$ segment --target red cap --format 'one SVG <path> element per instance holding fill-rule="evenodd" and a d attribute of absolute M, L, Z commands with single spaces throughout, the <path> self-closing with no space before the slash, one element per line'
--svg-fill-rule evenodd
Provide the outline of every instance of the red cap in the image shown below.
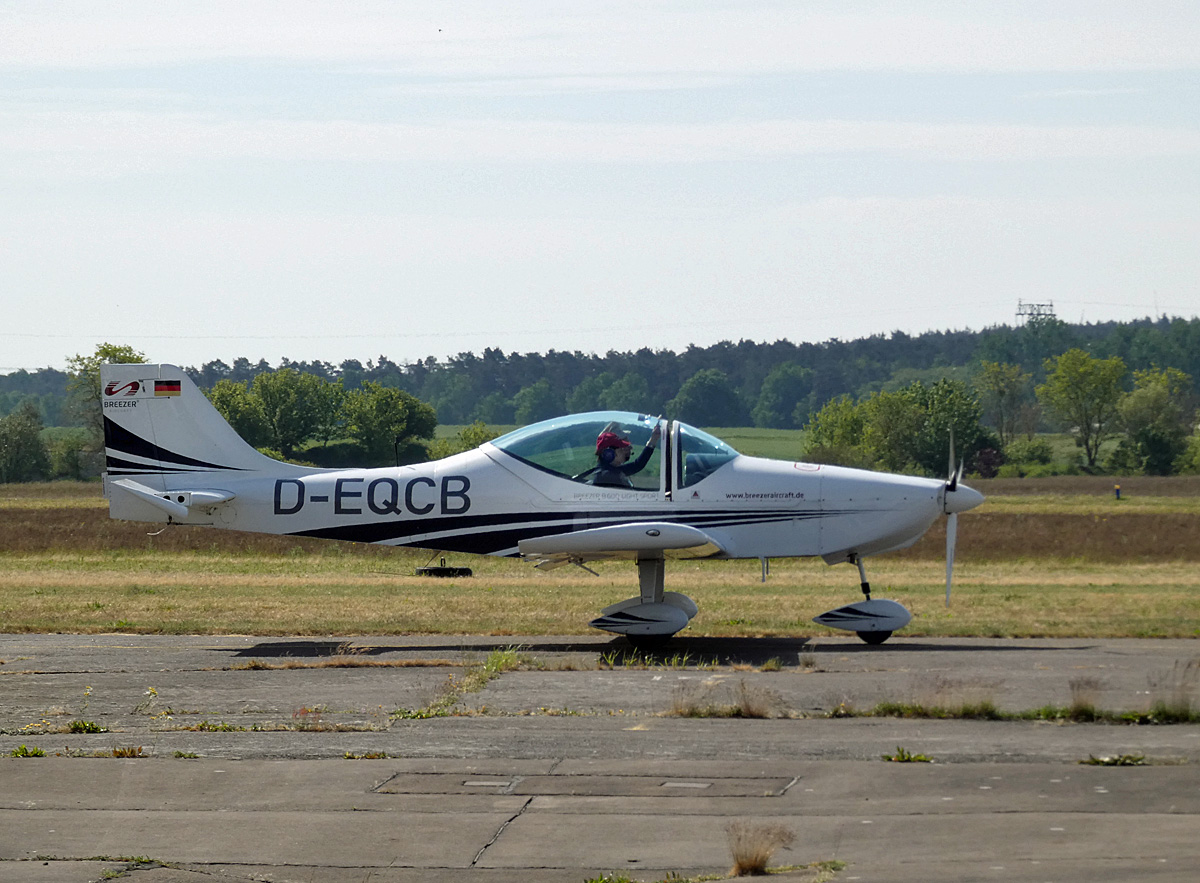
<path fill-rule="evenodd" d="M 603 432 L 597 437 L 596 452 L 598 454 L 605 449 L 610 448 L 618 449 L 631 447 L 630 441 L 612 432 Z"/>

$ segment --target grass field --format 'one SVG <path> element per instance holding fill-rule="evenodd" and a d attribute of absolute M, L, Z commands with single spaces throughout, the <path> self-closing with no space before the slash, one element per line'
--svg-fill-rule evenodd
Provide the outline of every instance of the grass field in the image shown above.
<path fill-rule="evenodd" d="M 412 575 L 432 555 L 397 549 L 204 529 L 112 522 L 95 484 L 0 485 L 0 631 L 301 634 L 584 634 L 599 608 L 636 593 L 636 572 L 628 562 L 599 564 L 599 578 L 572 567 L 541 573 L 518 561 L 453 555 L 451 563 L 474 567 L 472 578 L 444 581 Z M 990 502 L 961 518 L 953 607 L 944 608 L 943 522 L 912 549 L 867 561 L 876 596 L 895 598 L 915 613 L 908 635 L 1200 637 L 1200 479 L 1143 479 L 1124 485 L 1120 503 L 1111 494 L 1111 482 L 1083 477 L 977 483 Z M 668 564 L 668 587 L 693 596 L 702 610 L 685 635 L 814 635 L 831 633 L 809 621 L 813 615 L 860 597 L 855 569 L 806 560 L 775 560 L 767 583 L 760 582 L 759 562 L 682 562 Z"/>

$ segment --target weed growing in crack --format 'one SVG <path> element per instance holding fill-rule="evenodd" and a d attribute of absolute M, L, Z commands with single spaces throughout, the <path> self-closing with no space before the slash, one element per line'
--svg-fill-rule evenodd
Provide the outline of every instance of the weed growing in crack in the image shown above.
<path fill-rule="evenodd" d="M 1194 722 L 1200 719 L 1200 713 L 1196 709 L 1197 689 L 1200 684 L 1200 657 L 1186 662 L 1177 662 L 1171 671 L 1152 676 L 1150 680 L 1151 700 L 1150 715 L 1158 722 L 1171 722 L 1175 723 Z"/>
<path fill-rule="evenodd" d="M 292 716 L 293 728 L 302 731 L 319 731 L 327 728 L 322 723 L 323 716 L 329 708 L 325 705 L 311 707 L 303 706 L 293 711 Z"/>
<path fill-rule="evenodd" d="M 1136 766 L 1145 765 L 1145 755 L 1120 754 L 1122 755 L 1106 756 L 1097 757 L 1091 754 L 1086 760 L 1079 760 L 1078 764 L 1098 766 Z"/>
<path fill-rule="evenodd" d="M 1087 722 L 1098 720 L 1101 713 L 1098 708 L 1098 697 L 1104 683 L 1097 678 L 1085 676 L 1069 679 L 1069 686 L 1071 699 L 1068 708 L 1069 718 L 1074 721 Z"/>
<path fill-rule="evenodd" d="M 800 668 L 809 671 L 818 671 L 817 664 L 815 646 L 807 643 L 798 654 Z"/>
<path fill-rule="evenodd" d="M 519 646 L 492 650 L 483 662 L 471 664 L 460 678 L 450 674 L 438 696 L 426 705 L 416 709 L 398 709 L 390 714 L 391 720 L 424 719 L 447 716 L 455 713 L 455 707 L 465 694 L 479 692 L 492 680 L 509 671 L 517 670 L 529 664 L 529 658 L 522 654 Z"/>
<path fill-rule="evenodd" d="M 691 667 L 706 669 L 715 667 L 715 661 L 694 660 L 689 653 L 676 653 L 670 656 L 659 656 L 653 653 L 645 653 L 641 649 L 636 648 L 629 650 L 613 649 L 601 655 L 596 667 L 602 670 L 620 668 L 640 670 L 657 668 L 672 669 L 685 669 Z"/>
<path fill-rule="evenodd" d="M 890 755 L 888 754 L 881 755 L 881 758 L 889 762 L 908 763 L 931 763 L 934 761 L 929 756 L 922 754 L 915 754 L 900 746 L 897 746 L 896 752 Z"/>
<path fill-rule="evenodd" d="M 790 829 L 778 824 L 757 824 L 741 821 L 736 821 L 729 824 L 726 829 L 730 851 L 733 863 L 730 873 L 736 876 L 761 875 L 766 874 L 768 863 L 778 849 L 790 847 L 795 840 L 795 833 Z"/>
<path fill-rule="evenodd" d="M 155 714 L 152 710 L 158 698 L 158 691 L 154 686 L 150 686 L 143 694 L 145 698 L 133 709 L 133 714 Z"/>
<path fill-rule="evenodd" d="M 781 697 L 772 690 L 752 685 L 742 679 L 735 685 L 700 683 L 683 683 L 673 690 L 671 707 L 665 714 L 669 716 L 697 718 L 747 718 L 760 719 L 787 716 L 787 712 Z"/>

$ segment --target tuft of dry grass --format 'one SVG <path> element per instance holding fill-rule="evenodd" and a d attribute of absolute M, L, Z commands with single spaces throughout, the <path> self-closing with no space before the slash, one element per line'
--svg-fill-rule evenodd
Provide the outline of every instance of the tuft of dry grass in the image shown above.
<path fill-rule="evenodd" d="M 1000 687 L 998 683 L 977 678 L 973 679 L 962 679 L 936 674 L 931 676 L 919 676 L 914 678 L 910 689 L 912 705 L 926 708 L 957 709 L 984 706 L 993 702 L 994 692 Z"/>
<path fill-rule="evenodd" d="M 687 682 L 679 685 L 673 690 L 670 708 L 663 714 L 667 716 L 697 718 L 731 718 L 762 719 L 787 716 L 786 706 L 781 696 L 774 691 L 747 683 L 744 679 L 740 679 L 734 687 L 719 681 Z"/>
<path fill-rule="evenodd" d="M 795 840 L 795 832 L 781 825 L 735 821 L 726 826 L 726 831 L 733 864 L 730 873 L 735 876 L 763 875 L 767 873 L 767 865 L 777 850 L 791 846 Z"/>
<path fill-rule="evenodd" d="M 1098 678 L 1087 676 L 1082 676 L 1069 679 L 1070 701 L 1067 711 L 1070 720 L 1079 721 L 1089 721 L 1099 719 L 1101 713 L 1098 705 L 1100 692 L 1103 688 L 1103 682 Z"/>
<path fill-rule="evenodd" d="M 1170 671 L 1155 675 L 1150 677 L 1151 706 L 1151 714 L 1162 721 L 1193 721 L 1196 717 L 1196 707 L 1200 682 L 1200 657 L 1185 662 L 1179 660 Z"/>

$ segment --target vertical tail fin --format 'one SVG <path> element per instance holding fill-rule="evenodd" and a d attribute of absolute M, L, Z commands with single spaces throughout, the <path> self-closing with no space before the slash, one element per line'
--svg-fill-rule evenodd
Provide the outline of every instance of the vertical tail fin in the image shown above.
<path fill-rule="evenodd" d="M 159 490 L 197 485 L 189 476 L 204 475 L 204 484 L 211 484 L 214 474 L 231 475 L 290 468 L 263 455 L 241 439 L 181 369 L 173 365 L 117 364 L 101 366 L 101 403 L 105 435 L 106 470 L 111 480 L 127 477 Z"/>

